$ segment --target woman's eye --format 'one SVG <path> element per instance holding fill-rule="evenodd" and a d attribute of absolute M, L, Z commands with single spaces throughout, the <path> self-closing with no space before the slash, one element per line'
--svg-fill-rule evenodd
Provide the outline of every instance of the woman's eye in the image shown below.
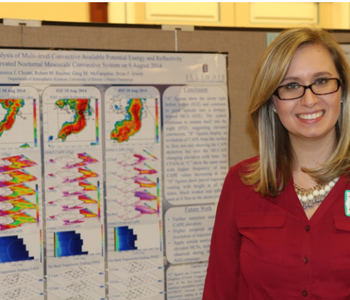
<path fill-rule="evenodd" d="M 289 83 L 291 84 L 287 84 L 285 87 L 285 89 L 290 90 L 296 89 L 300 87 L 300 85 L 296 83 Z"/>
<path fill-rule="evenodd" d="M 325 78 L 320 78 L 322 79 L 318 79 L 313 83 L 316 85 L 322 85 L 327 84 L 329 80 Z"/>

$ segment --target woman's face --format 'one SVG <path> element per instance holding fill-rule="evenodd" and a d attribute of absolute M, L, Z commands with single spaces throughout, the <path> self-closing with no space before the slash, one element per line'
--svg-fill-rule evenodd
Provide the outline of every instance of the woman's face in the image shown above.
<path fill-rule="evenodd" d="M 273 104 L 276 109 L 281 122 L 288 131 L 291 138 L 295 138 L 313 140 L 325 138 L 335 134 L 335 125 L 339 117 L 341 102 L 341 89 L 332 94 L 324 95 L 314 95 L 310 89 L 306 89 L 304 96 L 300 98 L 292 100 L 280 100 L 277 96 L 273 96 Z M 304 44 L 298 48 L 293 57 L 287 73 L 280 85 L 285 85 L 291 83 L 295 83 L 303 85 L 309 85 L 322 78 L 340 78 L 330 54 L 327 49 L 320 45 L 314 44 Z"/>

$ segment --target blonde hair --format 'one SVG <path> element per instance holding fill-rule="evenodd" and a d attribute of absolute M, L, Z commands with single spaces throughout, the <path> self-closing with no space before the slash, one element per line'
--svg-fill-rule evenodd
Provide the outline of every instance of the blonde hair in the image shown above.
<path fill-rule="evenodd" d="M 326 163 L 317 169 L 310 170 L 302 169 L 320 183 L 326 182 L 344 173 L 350 175 L 349 165 L 350 161 L 350 106 L 348 101 L 350 77 L 349 65 L 343 51 L 333 37 L 326 30 L 311 28 L 296 28 L 283 31 L 263 53 L 254 75 L 250 96 L 248 110 L 259 136 L 259 147 L 260 157 L 257 162 L 249 165 L 249 171 L 240 176 L 245 184 L 254 186 L 256 191 L 263 195 L 275 196 L 282 191 L 292 176 L 293 155 L 288 133 L 272 109 L 272 95 L 285 77 L 294 54 L 301 45 L 306 43 L 322 45 L 329 51 L 340 77 L 342 84 L 341 88 L 343 101 L 339 118 L 336 127 L 336 144 L 333 154 Z"/>

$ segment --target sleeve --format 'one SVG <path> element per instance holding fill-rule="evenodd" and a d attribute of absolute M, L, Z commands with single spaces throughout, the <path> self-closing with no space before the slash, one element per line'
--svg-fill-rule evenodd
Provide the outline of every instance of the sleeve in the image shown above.
<path fill-rule="evenodd" d="M 236 225 L 234 206 L 234 197 L 237 197 L 237 188 L 235 191 L 235 184 L 237 187 L 237 180 L 240 180 L 238 173 L 231 168 L 225 180 L 219 201 L 211 241 L 209 261 L 202 300 L 237 300 L 239 277 L 239 257 L 241 241 L 241 237 Z M 235 177 L 233 173 L 237 174 Z"/>

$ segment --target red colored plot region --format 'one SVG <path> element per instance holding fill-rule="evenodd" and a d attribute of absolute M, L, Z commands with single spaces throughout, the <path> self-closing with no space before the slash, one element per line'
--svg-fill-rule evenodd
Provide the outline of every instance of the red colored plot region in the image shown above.
<path fill-rule="evenodd" d="M 33 203 L 27 200 L 22 198 L 19 198 L 15 200 L 5 201 L 0 203 L 6 208 L 3 209 L 2 210 L 0 205 L 0 216 L 9 215 L 15 214 L 23 211 L 24 210 L 32 209 L 36 209 L 36 205 Z"/>
<path fill-rule="evenodd" d="M 24 100 L 22 99 L 0 99 L 0 103 L 1 107 L 5 109 L 7 111 L 5 115 L 3 120 L 0 123 L 0 136 L 4 133 L 5 129 L 7 131 L 11 129 L 14 123 L 15 123 L 16 117 L 20 109 L 20 108 L 24 106 Z"/>
<path fill-rule="evenodd" d="M 135 167 L 134 170 L 139 172 L 139 174 L 148 174 L 150 175 L 158 173 L 156 172 L 158 171 L 148 165 L 146 163 L 145 166 L 146 166 L 150 169 L 143 169 Z"/>
<path fill-rule="evenodd" d="M 17 228 L 27 223 L 35 223 L 37 222 L 36 218 L 33 217 L 25 213 L 17 213 L 19 214 L 15 214 L 6 217 L 7 219 L 5 220 L 6 224 L 4 223 L 0 223 L 0 230 L 5 230 Z"/>
<path fill-rule="evenodd" d="M 149 200 L 147 201 L 157 200 L 157 196 L 152 194 L 149 192 L 145 190 L 143 191 L 136 191 L 134 195 L 139 198 L 141 199 L 139 200 Z"/>
<path fill-rule="evenodd" d="M 72 179 L 65 179 L 63 183 L 72 182 L 82 181 L 88 178 L 94 177 L 98 177 L 98 174 L 94 172 L 87 168 L 78 168 L 78 172 L 82 174 L 82 176 Z"/>
<path fill-rule="evenodd" d="M 79 181 L 81 182 L 68 183 L 60 186 L 54 187 L 49 187 L 50 190 L 60 189 L 65 197 L 67 197 L 77 195 L 82 195 L 86 193 L 84 192 L 97 191 L 97 186 L 96 186 L 92 184 L 87 181 Z"/>
<path fill-rule="evenodd" d="M 85 128 L 87 123 L 86 120 L 86 115 L 91 115 L 90 99 L 61 99 L 55 102 L 58 107 L 62 109 L 68 106 L 74 113 L 74 120 L 71 122 L 65 122 L 59 132 L 58 137 L 64 142 L 68 136 L 72 134 L 76 134 L 80 132 Z"/>
<path fill-rule="evenodd" d="M 116 140 L 120 143 L 123 142 L 128 141 L 130 137 L 136 134 L 141 128 L 142 122 L 141 124 L 143 105 L 141 99 L 135 98 L 130 99 L 126 108 L 127 114 L 125 119 L 121 121 L 115 122 L 115 128 L 111 131 L 110 137 L 112 140 Z"/>
<path fill-rule="evenodd" d="M 84 152 L 85 153 L 78 153 L 78 158 L 82 160 L 81 162 L 73 163 L 67 163 L 66 166 L 63 167 L 63 169 L 68 169 L 77 167 L 84 166 L 88 164 L 95 163 L 99 161 L 88 154 Z"/>
<path fill-rule="evenodd" d="M 13 194 L 4 195 L 0 195 L 0 201 L 14 200 L 22 196 L 30 195 L 34 195 L 35 194 L 35 190 L 23 184 L 17 184 L 19 185 L 8 186 L 10 187 L 2 188 L 3 189 L 8 190 Z"/>
<path fill-rule="evenodd" d="M 145 188 L 155 187 L 157 186 L 156 182 L 153 181 L 147 178 L 144 178 L 140 177 L 142 178 L 135 178 L 134 182 L 140 185 L 140 187 L 147 187 Z"/>
<path fill-rule="evenodd" d="M 50 216 L 51 219 L 60 219 L 62 220 L 64 224 L 62 225 L 71 225 L 76 224 L 83 223 L 89 219 L 93 219 L 98 217 L 98 215 L 86 208 L 82 208 L 84 209 L 79 209 L 67 210 L 65 213 L 57 215 Z"/>
<path fill-rule="evenodd" d="M 84 188 L 84 191 L 97 191 L 97 187 L 94 185 L 86 181 L 81 181 L 80 183 L 79 181 L 79 186 L 80 186 Z"/>
<path fill-rule="evenodd" d="M 11 179 L 7 180 L 1 180 L 0 178 L 0 187 L 7 187 L 12 185 L 19 184 L 23 182 L 34 181 L 37 179 L 36 177 L 22 170 L 14 170 L 14 171 L 6 173 L 1 174 L 6 176 L 4 177 L 11 177 Z"/>
<path fill-rule="evenodd" d="M 22 155 L 19 155 L 15 156 L 3 158 L 1 159 L 5 162 L 2 163 L 0 160 L 0 173 L 5 172 L 7 172 L 23 168 L 30 167 L 31 167 L 37 164 L 33 161 Z"/>
<path fill-rule="evenodd" d="M 135 206 L 135 210 L 140 211 L 142 215 L 143 214 L 157 214 L 159 211 L 156 209 L 145 203 L 144 204 L 138 205 Z"/>
<path fill-rule="evenodd" d="M 61 204 L 64 209 L 73 208 L 79 208 L 81 204 L 82 205 L 93 204 L 97 204 L 97 200 L 95 200 L 92 198 L 86 195 L 76 195 L 78 196 L 73 196 L 75 197 L 71 199 L 70 197 L 64 197 L 60 199 L 53 201 L 49 201 L 48 203 L 52 205 L 53 204 L 57 202 L 59 204 L 63 202 L 63 204 Z M 76 203 L 75 200 L 80 200 L 78 201 L 82 203 Z M 66 202 L 64 201 L 66 198 Z"/>

